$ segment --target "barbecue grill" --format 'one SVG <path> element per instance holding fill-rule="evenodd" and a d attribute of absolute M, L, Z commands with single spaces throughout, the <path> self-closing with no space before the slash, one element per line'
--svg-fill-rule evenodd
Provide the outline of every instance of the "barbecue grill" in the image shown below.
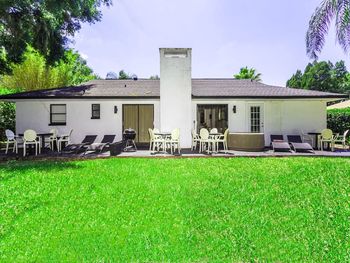
<path fill-rule="evenodd" d="M 136 131 L 134 129 L 128 128 L 130 129 L 125 129 L 123 135 L 123 139 L 126 143 L 125 142 L 125 147 L 124 151 L 136 151 L 137 149 L 135 142 L 136 135 Z"/>

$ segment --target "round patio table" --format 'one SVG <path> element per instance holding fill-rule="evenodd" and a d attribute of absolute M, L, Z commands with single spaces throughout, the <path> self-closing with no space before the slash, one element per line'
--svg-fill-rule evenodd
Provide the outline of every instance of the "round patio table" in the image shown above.
<path fill-rule="evenodd" d="M 45 138 L 50 136 L 54 134 L 52 133 L 37 133 L 37 136 L 41 138 L 41 151 L 44 151 L 45 149 Z M 25 135 L 23 134 L 18 134 L 18 136 L 22 137 Z"/>

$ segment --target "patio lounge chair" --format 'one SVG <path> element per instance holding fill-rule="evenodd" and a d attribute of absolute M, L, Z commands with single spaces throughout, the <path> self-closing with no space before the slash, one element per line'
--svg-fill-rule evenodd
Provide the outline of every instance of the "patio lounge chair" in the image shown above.
<path fill-rule="evenodd" d="M 280 151 L 281 152 L 290 152 L 291 150 L 289 143 L 285 142 L 283 136 L 284 135 L 270 135 L 271 143 L 272 148 L 274 152 Z"/>
<path fill-rule="evenodd" d="M 86 146 L 86 148 L 85 153 L 89 151 L 96 152 L 100 152 L 100 153 L 104 150 L 109 147 L 109 145 L 113 143 L 116 136 L 114 135 L 104 135 L 104 136 L 101 142 L 99 143 L 93 143 L 89 145 Z"/>
<path fill-rule="evenodd" d="M 97 135 L 87 135 L 80 144 L 70 144 L 65 147 L 62 151 L 63 152 L 78 153 L 83 151 L 86 150 L 87 146 L 93 144 L 97 137 Z"/>
<path fill-rule="evenodd" d="M 306 152 L 304 151 L 315 153 L 314 150 L 310 144 L 308 143 L 303 142 L 301 136 L 299 135 L 287 135 L 288 141 L 291 145 L 295 152 L 302 151 Z"/>

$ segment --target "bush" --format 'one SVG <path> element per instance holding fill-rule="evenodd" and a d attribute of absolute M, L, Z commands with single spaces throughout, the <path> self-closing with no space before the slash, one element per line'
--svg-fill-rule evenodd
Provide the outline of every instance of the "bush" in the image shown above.
<path fill-rule="evenodd" d="M 0 102 L 0 140 L 2 141 L 6 139 L 5 132 L 6 129 L 10 129 L 14 131 L 15 131 L 15 103 L 7 102 Z M 12 92 L 14 91 L 5 88 L 1 88 L 0 86 L 0 95 L 8 94 Z"/>
<path fill-rule="evenodd" d="M 332 130 L 333 132 L 343 134 L 346 130 L 350 129 L 350 108 L 346 108 L 344 109 L 336 109 L 328 110 L 327 113 L 327 124 L 328 128 Z"/>

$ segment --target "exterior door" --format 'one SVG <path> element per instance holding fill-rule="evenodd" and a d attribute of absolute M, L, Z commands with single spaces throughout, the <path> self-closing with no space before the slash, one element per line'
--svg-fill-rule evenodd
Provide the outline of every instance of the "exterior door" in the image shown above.
<path fill-rule="evenodd" d="M 263 133 L 264 131 L 264 109 L 263 104 L 249 104 L 249 112 L 248 110 L 249 118 L 249 131 L 252 133 Z"/>
<path fill-rule="evenodd" d="M 153 129 L 154 117 L 154 105 L 146 104 L 141 104 L 133 105 L 123 104 L 123 130 L 130 128 L 134 129 L 137 132 L 135 141 L 138 143 L 148 143 L 150 138 L 149 137 L 148 130 L 149 128 Z"/>

